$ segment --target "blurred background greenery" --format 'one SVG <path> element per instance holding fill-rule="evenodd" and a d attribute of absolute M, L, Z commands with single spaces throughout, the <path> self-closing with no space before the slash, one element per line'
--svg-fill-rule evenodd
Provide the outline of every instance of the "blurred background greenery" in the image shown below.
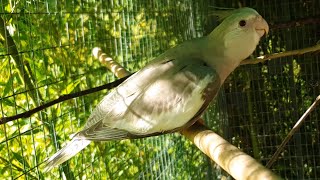
<path fill-rule="evenodd" d="M 12 116 L 29 110 L 57 98 L 62 95 L 95 87 L 116 80 L 115 76 L 92 57 L 91 52 L 94 47 L 99 47 L 131 72 L 137 71 L 153 58 L 169 48 L 189 39 L 206 35 L 218 24 L 213 6 L 236 8 L 246 6 L 253 7 L 269 22 L 271 29 L 269 36 L 258 45 L 255 56 L 302 48 L 315 45 L 320 39 L 320 2 L 316 0 L 283 0 L 279 1 L 263 0 L 172 0 L 154 1 L 132 0 L 2 0 L 0 6 L 0 110 L 2 117 Z M 59 103 L 27 118 L 23 118 L 0 125 L 0 179 L 195 179 L 220 179 L 227 175 L 180 134 L 173 134 L 136 140 L 125 140 L 114 142 L 101 142 L 93 143 L 79 154 L 63 165 L 46 174 L 40 171 L 45 159 L 52 155 L 66 143 L 71 135 L 81 129 L 92 110 L 108 91 L 99 92 Z M 314 53 L 301 56 L 290 56 L 259 64 L 241 66 L 230 76 L 216 99 L 204 115 L 208 125 L 232 143 L 265 164 L 295 123 L 320 92 L 320 69 L 319 54 Z M 291 141 L 272 168 L 277 173 L 287 179 L 320 179 L 320 143 L 319 130 L 320 110 L 315 110 Z"/>

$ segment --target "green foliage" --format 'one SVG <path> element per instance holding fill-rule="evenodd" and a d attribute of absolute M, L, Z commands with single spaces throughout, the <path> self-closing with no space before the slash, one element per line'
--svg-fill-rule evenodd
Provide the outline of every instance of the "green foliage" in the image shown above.
<path fill-rule="evenodd" d="M 204 28 L 207 23 L 211 24 L 212 18 L 208 17 L 208 1 L 174 1 L 111 0 L 107 1 L 86 0 L 58 1 L 54 0 L 32 1 L 4 0 L 0 5 L 1 16 L 5 23 L 0 23 L 0 28 L 8 31 L 15 44 L 6 45 L 7 41 L 5 34 L 0 34 L 0 108 L 1 116 L 10 116 L 27 111 L 62 95 L 98 86 L 115 80 L 114 75 L 101 66 L 100 62 L 92 58 L 91 51 L 94 47 L 99 47 L 131 72 L 137 71 L 153 58 L 165 50 L 193 37 L 200 36 L 213 27 Z M 65 177 L 69 179 L 201 179 L 209 178 L 218 179 L 223 173 L 187 140 L 176 134 L 148 138 L 141 140 L 126 140 L 114 142 L 99 142 L 93 143 L 67 163 L 47 174 L 42 174 L 42 163 L 70 140 L 70 136 L 82 128 L 91 111 L 107 91 L 104 91 L 60 103 L 30 117 L 0 125 L 0 179 L 57 179 Z M 297 120 L 319 93 L 319 63 L 312 57 L 285 58 L 267 63 L 240 68 L 228 79 L 216 100 L 207 111 L 204 116 L 208 125 L 228 139 L 233 144 L 265 163 L 269 158 Z M 305 178 L 315 178 L 319 172 L 319 132 L 319 111 L 317 111 L 302 128 L 294 141 L 281 156 L 274 169 L 281 175 L 290 179 Z M 271 53 L 295 49 L 292 44 L 302 44 L 307 46 L 305 40 L 314 38 L 313 34 L 304 32 L 317 32 L 317 28 L 311 26 L 305 29 L 290 30 L 283 32 L 271 33 L 268 37 L 258 48 L 257 54 Z M 284 21 L 286 17 L 277 16 L 261 7 L 258 12 L 263 12 L 273 24 Z M 234 6 L 236 1 L 215 1 L 216 5 L 227 5 Z M 17 60 L 17 54 L 10 54 L 13 47 L 17 48 L 21 62 Z M 263 7 L 271 8 L 276 5 L 264 2 Z M 293 32 L 303 34 L 293 41 Z M 251 1 L 246 6 L 262 6 L 258 3 L 253 5 Z M 312 12 L 309 9 L 300 13 Z M 309 83 L 312 78 L 316 83 Z"/>
<path fill-rule="evenodd" d="M 136 71 L 142 67 L 152 58 L 167 49 L 195 35 L 187 31 L 191 20 L 182 14 L 189 14 L 191 2 L 187 2 L 176 5 L 163 3 L 143 4 L 138 1 L 76 1 L 56 1 L 3 1 L 1 5 L 5 25 L 14 42 L 11 46 L 16 46 L 21 62 L 16 60 L 16 56 L 7 53 L 4 33 L 1 40 L 0 76 L 1 116 L 10 116 L 27 111 L 62 95 L 97 86 L 115 80 L 114 76 L 103 68 L 100 63 L 91 57 L 91 50 L 95 47 L 100 47 L 130 71 Z M 202 156 L 199 152 L 193 154 L 193 159 L 198 161 L 185 165 L 189 158 L 182 152 L 196 151 L 189 142 L 182 140 L 175 135 L 151 138 L 144 140 L 126 140 L 117 142 L 95 143 L 60 168 L 55 169 L 50 173 L 42 174 L 41 164 L 51 155 L 63 146 L 69 140 L 69 136 L 82 128 L 92 109 L 107 92 L 106 91 L 63 102 L 49 108 L 28 118 L 20 119 L 0 126 L 0 166 L 1 172 L 0 179 L 39 179 L 55 179 L 64 176 L 69 178 L 110 179 L 146 177 L 152 178 L 157 176 L 184 179 L 193 175 L 184 168 L 177 170 L 176 165 L 183 167 L 189 167 L 196 171 L 198 167 L 205 166 L 197 159 Z M 160 174 L 167 169 L 171 169 L 171 173 Z M 184 22 L 177 25 L 168 23 L 179 21 Z M 30 82 L 25 81 L 23 74 L 26 74 Z M 151 10 L 160 7 L 161 11 Z"/>

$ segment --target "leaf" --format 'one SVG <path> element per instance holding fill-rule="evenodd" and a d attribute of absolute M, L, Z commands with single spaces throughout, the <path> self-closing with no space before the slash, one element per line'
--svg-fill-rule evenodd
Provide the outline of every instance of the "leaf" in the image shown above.
<path fill-rule="evenodd" d="M 71 93 L 80 82 L 81 79 L 78 79 L 76 80 L 67 86 L 62 92 L 62 94 L 67 94 Z"/>
<path fill-rule="evenodd" d="M 20 134 L 23 135 L 29 135 L 33 134 L 33 135 L 38 133 L 42 131 L 39 127 L 38 129 L 28 130 L 27 132 Z"/>
<path fill-rule="evenodd" d="M 3 104 L 11 107 L 15 106 L 15 104 L 10 97 L 10 99 L 5 98 L 7 99 L 3 99 L 1 100 Z"/>
<path fill-rule="evenodd" d="M 9 61 L 8 58 L 5 58 L 5 60 L 4 58 L 0 64 L 0 70 L 4 69 L 5 71 L 6 69 L 5 68 L 7 65 Z M 7 71 L 7 72 L 8 72 L 9 71 Z"/>
<path fill-rule="evenodd" d="M 4 147 L 5 147 L 3 142 L 1 145 L 0 143 L 0 153 Z"/>
<path fill-rule="evenodd" d="M 5 10 L 6 12 L 10 12 L 11 13 L 12 12 L 11 5 L 9 3 L 5 6 Z"/>
<path fill-rule="evenodd" d="M 6 97 L 10 91 L 12 87 L 13 83 L 14 76 L 13 75 L 11 76 L 10 77 L 6 84 L 2 94 L 2 97 Z"/>
<path fill-rule="evenodd" d="M 27 168 L 31 168 L 30 167 L 26 160 L 24 160 L 23 156 L 22 156 L 18 153 L 14 152 L 10 152 L 12 153 L 15 160 L 16 160 L 22 165 L 25 163 L 25 165 Z M 21 169 L 25 169 L 22 167 L 21 167 Z"/>
<path fill-rule="evenodd" d="M 4 166 L 0 171 L 1 174 L 4 174 L 7 170 L 11 170 L 8 168 L 11 166 Z"/>

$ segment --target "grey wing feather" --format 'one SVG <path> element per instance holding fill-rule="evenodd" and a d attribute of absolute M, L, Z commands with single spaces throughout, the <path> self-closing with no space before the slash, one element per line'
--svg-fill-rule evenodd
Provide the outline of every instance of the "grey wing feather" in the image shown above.
<path fill-rule="evenodd" d="M 87 140 L 96 141 L 100 141 L 117 140 L 124 139 L 128 138 L 128 133 L 127 131 L 115 128 L 111 128 L 107 126 L 103 125 L 102 121 L 99 122 L 93 126 L 80 132 L 82 136 L 84 136 Z"/>
<path fill-rule="evenodd" d="M 112 109 L 118 108 L 114 106 L 118 101 L 123 101 L 127 98 L 134 95 L 139 94 L 148 84 L 148 83 L 153 81 L 163 74 L 170 70 L 171 66 L 165 62 L 172 61 L 164 58 L 159 64 L 160 65 L 152 63 L 141 70 L 132 75 L 126 80 L 102 99 L 102 100 L 97 106 L 91 114 L 84 127 L 86 129 L 107 118 L 106 115 L 113 115 Z"/>

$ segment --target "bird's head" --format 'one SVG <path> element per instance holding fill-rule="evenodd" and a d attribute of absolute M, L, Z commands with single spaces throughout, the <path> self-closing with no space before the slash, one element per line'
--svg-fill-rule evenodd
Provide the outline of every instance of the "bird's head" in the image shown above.
<path fill-rule="evenodd" d="M 239 61 L 239 62 L 247 57 L 252 54 L 260 40 L 262 36 L 268 33 L 269 27 L 267 23 L 258 12 L 253 9 L 249 8 L 241 8 L 233 11 L 230 15 L 226 17 L 220 25 L 216 28 L 213 31 L 209 36 L 213 38 L 213 40 L 218 40 L 220 45 L 221 43 L 224 50 L 223 52 L 225 57 Z"/>

